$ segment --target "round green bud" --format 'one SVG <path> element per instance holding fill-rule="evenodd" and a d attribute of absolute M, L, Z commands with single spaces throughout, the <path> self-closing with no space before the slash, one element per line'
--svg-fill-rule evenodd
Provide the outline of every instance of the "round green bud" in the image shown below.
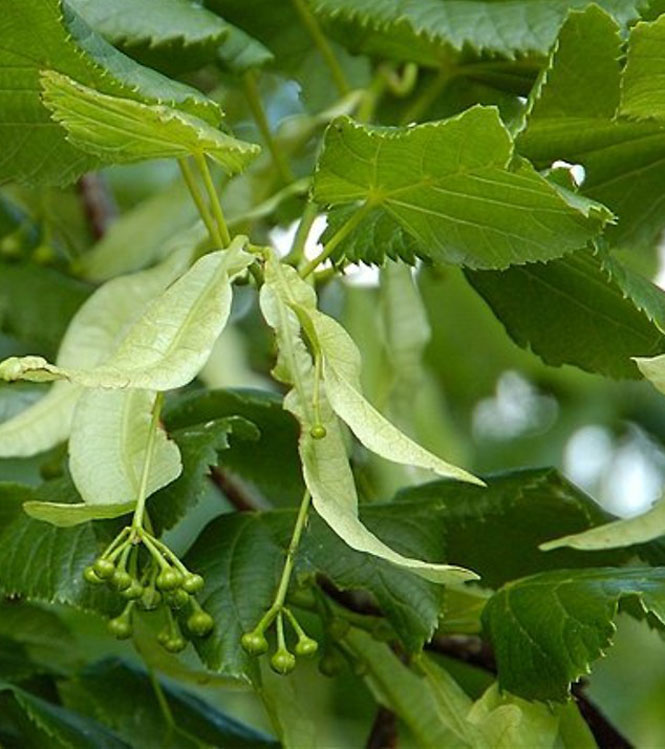
<path fill-rule="evenodd" d="M 114 564 L 110 559 L 100 558 L 93 563 L 93 569 L 99 578 L 106 580 L 110 579 L 113 575 L 116 569 Z"/>
<path fill-rule="evenodd" d="M 202 590 L 204 586 L 204 579 L 201 575 L 197 574 L 191 574 L 186 576 L 182 584 L 182 587 L 187 593 L 192 594 L 196 593 Z"/>
<path fill-rule="evenodd" d="M 170 608 L 178 610 L 182 608 L 188 604 L 190 597 L 188 593 L 181 588 L 178 588 L 165 594 L 165 599 Z"/>
<path fill-rule="evenodd" d="M 92 566 L 88 566 L 84 569 L 83 576 L 84 580 L 89 583 L 94 584 L 101 584 L 103 581 L 97 574 Z"/>
<path fill-rule="evenodd" d="M 241 644 L 244 650 L 251 655 L 258 656 L 267 652 L 269 647 L 268 642 L 264 635 L 261 633 L 254 631 L 243 634 L 241 640 Z"/>
<path fill-rule="evenodd" d="M 296 662 L 295 656 L 285 649 L 280 649 L 274 653 L 270 660 L 271 668 L 277 673 L 281 675 L 285 675 L 291 672 L 295 668 Z"/>
<path fill-rule="evenodd" d="M 310 436 L 314 439 L 319 440 L 324 438 L 327 436 L 327 432 L 326 427 L 321 424 L 315 424 L 310 430 Z"/>
<path fill-rule="evenodd" d="M 163 643 L 163 647 L 170 653 L 177 653 L 181 652 L 186 648 L 187 642 L 183 637 L 179 636 L 173 636 L 168 639 Z"/>
<path fill-rule="evenodd" d="M 116 569 L 110 580 L 111 585 L 121 592 L 131 587 L 133 580 L 132 576 L 124 570 Z"/>
<path fill-rule="evenodd" d="M 121 594 L 125 598 L 129 600 L 135 600 L 141 598 L 144 592 L 144 588 L 138 581 L 134 579 L 131 583 L 129 587 L 123 590 Z"/>
<path fill-rule="evenodd" d="M 165 591 L 170 591 L 180 587 L 183 581 L 183 577 L 178 571 L 172 568 L 165 569 L 160 572 L 156 580 L 156 584 L 159 589 Z"/>
<path fill-rule="evenodd" d="M 161 593 L 153 588 L 146 588 L 144 591 L 139 601 L 140 606 L 147 611 L 155 610 L 160 604 L 162 600 L 162 596 Z"/>
<path fill-rule="evenodd" d="M 171 639 L 171 635 L 170 630 L 166 629 L 160 631 L 157 636 L 157 641 L 163 646 L 165 646 L 167 642 Z"/>
<path fill-rule="evenodd" d="M 132 636 L 132 627 L 129 618 L 121 615 L 119 617 L 112 619 L 108 622 L 108 629 L 111 634 L 118 639 L 126 639 Z"/>
<path fill-rule="evenodd" d="M 299 639 L 295 647 L 295 652 L 297 656 L 301 656 L 308 657 L 314 655 L 318 649 L 318 642 L 315 640 L 306 636 Z"/>
<path fill-rule="evenodd" d="M 341 656 L 335 651 L 327 651 L 321 658 L 318 664 L 318 668 L 321 674 L 330 678 L 337 676 L 342 670 L 344 662 Z"/>
<path fill-rule="evenodd" d="M 347 634 L 349 632 L 350 626 L 349 622 L 345 619 L 340 617 L 335 617 L 328 623 L 328 632 L 331 638 L 335 640 L 342 640 Z"/>
<path fill-rule="evenodd" d="M 214 627 L 214 619 L 206 611 L 196 611 L 187 619 L 187 626 L 190 632 L 200 637 L 204 637 L 210 633 Z"/>

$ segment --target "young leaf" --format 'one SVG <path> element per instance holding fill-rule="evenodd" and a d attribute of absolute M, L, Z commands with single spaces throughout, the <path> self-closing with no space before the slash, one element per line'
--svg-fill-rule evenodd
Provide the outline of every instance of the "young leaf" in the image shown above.
<path fill-rule="evenodd" d="M 9 90 L 0 115 L 3 134 L 3 150 L 0 156 L 0 177 L 3 181 L 16 179 L 26 182 L 66 184 L 98 163 L 96 159 L 80 152 L 65 140 L 65 132 L 50 116 L 41 99 L 40 75 L 42 71 L 53 70 L 66 75 L 102 93 L 154 104 L 168 104 L 216 125 L 220 118 L 219 106 L 196 90 L 167 78 L 132 61 L 95 34 L 62 0 L 26 0 L 19 3 L 7 3 L 0 19 L 0 37 L 4 40 L 0 58 L 0 76 Z"/>
<path fill-rule="evenodd" d="M 242 250 L 247 238 L 239 236 L 227 250 L 208 254 L 197 261 L 192 268 L 149 304 L 141 316 L 129 329 L 117 348 L 103 364 L 92 368 L 65 368 L 52 365 L 40 357 L 10 358 L 0 364 L 0 379 L 14 380 L 25 379 L 39 382 L 63 379 L 92 388 L 136 388 L 158 390 L 169 390 L 185 385 L 193 379 L 205 362 L 213 345 L 226 324 L 230 311 L 232 294 L 231 279 L 245 269 L 254 259 Z"/>
<path fill-rule="evenodd" d="M 163 105 L 149 105 L 126 98 L 102 94 L 55 71 L 47 71 L 41 74 L 42 102 L 51 111 L 53 119 L 66 130 L 68 141 L 83 151 L 92 154 L 105 163 L 129 163 L 148 159 L 169 158 L 184 158 L 190 155 L 209 155 L 229 174 L 240 173 L 260 151 L 260 147 L 236 139 L 212 127 L 208 123 L 189 114 Z"/>
<path fill-rule="evenodd" d="M 635 596 L 642 609 L 654 615 L 661 623 L 665 623 L 665 568 L 596 568 L 574 572 L 563 570 L 541 574 L 508 584 L 492 597 L 484 609 L 483 619 L 495 651 L 499 672 L 499 683 L 501 687 L 529 700 L 565 700 L 570 683 L 589 671 L 591 662 L 603 655 L 610 645 L 615 628 L 613 622 L 621 598 Z"/>
<path fill-rule="evenodd" d="M 348 118 L 339 118 L 329 126 L 315 176 L 313 195 L 321 204 L 336 205 L 363 201 L 362 213 L 353 217 L 358 222 L 371 211 L 380 208 L 417 239 L 425 257 L 436 262 L 449 262 L 473 268 L 503 268 L 511 264 L 554 258 L 581 247 L 597 235 L 613 215 L 603 206 L 570 193 L 549 182 L 524 161 L 513 163 L 513 145 L 510 136 L 494 108 L 475 107 L 449 120 L 400 129 L 373 128 L 355 123 Z"/>
<path fill-rule="evenodd" d="M 148 302 L 164 290 L 186 266 L 191 250 L 191 245 L 153 269 L 113 280 L 101 287 L 83 304 L 72 320 L 62 341 L 56 362 L 60 367 L 94 367 L 106 358 L 128 326 L 139 317 Z M 82 391 L 81 386 L 67 382 L 56 382 L 42 398 L 12 418 L 0 424 L 0 456 L 29 456 L 51 448 L 69 437 L 74 410 Z"/>
<path fill-rule="evenodd" d="M 653 283 L 624 267 L 610 255 L 580 251 L 546 264 L 535 263 L 502 271 L 466 271 L 467 278 L 489 305 L 517 344 L 524 348 L 529 348 L 549 365 L 573 364 L 585 370 L 619 378 L 639 378 L 639 372 L 631 358 L 637 354 L 650 355 L 665 352 L 665 293 Z"/>
<path fill-rule="evenodd" d="M 123 505 L 137 500 L 145 461 L 155 394 L 144 390 L 110 391 L 92 389 L 83 393 L 76 407 L 69 444 L 69 467 L 74 483 L 85 503 L 96 505 Z M 169 440 L 163 429 L 157 428 L 148 477 L 146 497 L 175 480 L 182 471 L 180 452 L 176 444 Z"/>
<path fill-rule="evenodd" d="M 618 27 L 610 17 L 595 6 L 590 6 L 585 12 L 572 13 L 562 28 L 541 83 L 532 90 L 526 129 L 521 132 L 516 141 L 517 149 L 539 168 L 549 168 L 556 159 L 584 166 L 585 175 L 580 191 L 588 197 L 604 204 L 618 216 L 616 226 L 608 227 L 607 234 L 611 241 L 629 249 L 634 249 L 636 244 L 652 246 L 665 224 L 659 207 L 665 196 L 665 181 L 661 167 L 665 152 L 665 133 L 658 123 L 632 121 L 615 116 L 619 99 L 622 47 Z"/>
<path fill-rule="evenodd" d="M 261 290 L 260 304 L 264 317 L 276 333 L 279 351 L 278 363 L 273 371 L 276 378 L 292 386 L 283 405 L 297 418 L 301 425 L 299 448 L 305 482 L 311 494 L 315 510 L 347 544 L 356 550 L 375 555 L 437 582 L 447 582 L 475 578 L 475 573 L 455 566 L 431 564 L 396 553 L 365 528 L 358 518 L 358 499 L 339 424 L 322 390 L 317 393 L 314 366 L 301 337 L 301 326 L 292 306 L 297 305 L 307 309 L 314 306 L 313 292 L 297 275 L 294 270 L 281 264 L 272 252 L 266 261 L 264 285 Z M 312 429 L 322 425 L 326 431 L 323 438 L 312 437 Z"/>
<path fill-rule="evenodd" d="M 665 72 L 665 57 L 662 52 L 663 44 L 665 40 L 665 15 L 651 23 L 639 23 L 633 27 L 629 39 L 627 60 L 622 82 L 620 114 L 639 119 L 657 119 L 662 121 L 665 117 L 665 97 L 661 88 L 657 83 Z"/>

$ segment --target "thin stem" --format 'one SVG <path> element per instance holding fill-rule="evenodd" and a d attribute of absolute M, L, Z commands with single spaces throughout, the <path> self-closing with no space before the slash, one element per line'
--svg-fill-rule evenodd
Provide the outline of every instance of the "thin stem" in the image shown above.
<path fill-rule="evenodd" d="M 301 269 L 300 276 L 304 279 L 332 254 L 335 249 L 355 228 L 365 217 L 374 206 L 368 201 L 363 204 L 345 224 L 339 229 L 327 243 L 319 255 Z"/>
<path fill-rule="evenodd" d="M 351 88 L 339 63 L 327 39 L 323 33 L 317 21 L 303 0 L 292 0 L 293 5 L 329 68 L 338 91 L 343 96 L 349 93 Z"/>
<path fill-rule="evenodd" d="M 313 224 L 318 214 L 318 207 L 316 203 L 309 200 L 302 215 L 291 249 L 288 254 L 284 259 L 285 263 L 298 266 L 304 257 L 305 245 L 311 230 Z"/>
<path fill-rule="evenodd" d="M 176 729 L 175 721 L 171 710 L 162 688 L 156 676 L 152 667 L 147 666 L 148 676 L 160 709 L 170 732 Z"/>
<path fill-rule="evenodd" d="M 450 79 L 452 73 L 446 68 L 442 68 L 436 76 L 425 86 L 420 94 L 407 109 L 402 118 L 401 123 L 403 125 L 418 121 L 427 111 L 441 93 Z"/>
<path fill-rule="evenodd" d="M 321 352 L 317 350 L 315 357 L 314 387 L 313 390 L 313 400 L 312 405 L 316 422 L 316 425 L 321 425 L 320 406 L 320 384 L 322 376 L 322 359 Z"/>
<path fill-rule="evenodd" d="M 205 155 L 201 153 L 197 153 L 194 157 L 198 167 L 202 175 L 213 213 L 214 214 L 222 241 L 220 246 L 225 247 L 230 244 L 231 238 L 212 177 L 208 165 Z"/>
<path fill-rule="evenodd" d="M 148 482 L 152 461 L 161 411 L 164 398 L 163 392 L 158 392 L 153 405 L 151 423 L 150 423 L 144 463 L 139 488 L 136 507 L 132 523 L 132 531 L 137 532 L 143 528 L 143 518 L 147 493 Z"/>
<path fill-rule="evenodd" d="M 357 111 L 356 118 L 359 122 L 368 123 L 373 119 L 376 108 L 384 93 L 388 85 L 388 81 L 382 71 L 378 71 L 369 85 L 365 90 L 361 103 Z"/>
<path fill-rule="evenodd" d="M 287 159 L 274 140 L 266 115 L 260 95 L 255 71 L 251 70 L 244 74 L 243 79 L 244 92 L 253 116 L 264 141 L 270 152 L 282 182 L 287 185 L 295 180 Z"/>
<path fill-rule="evenodd" d="M 200 216 L 204 223 L 212 241 L 217 246 L 222 247 L 222 239 L 200 191 L 193 173 L 189 164 L 186 159 L 179 159 L 178 161 L 183 177 L 198 211 Z"/>
<path fill-rule="evenodd" d="M 295 557 L 306 522 L 311 499 L 310 490 L 306 490 L 302 499 L 291 540 L 288 548 L 283 570 L 276 596 L 271 609 L 281 610 L 285 601 L 289 583 L 295 562 Z"/>

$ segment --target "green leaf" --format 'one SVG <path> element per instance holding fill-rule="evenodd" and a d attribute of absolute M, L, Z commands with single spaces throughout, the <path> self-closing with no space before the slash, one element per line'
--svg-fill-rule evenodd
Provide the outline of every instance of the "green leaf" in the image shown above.
<path fill-rule="evenodd" d="M 60 748 L 74 749 L 129 749 L 130 745 L 126 743 L 98 722 L 46 701 L 16 686 L 0 681 L 0 691 L 8 691 L 12 693 L 16 701 L 35 726 L 44 734 L 49 746 Z"/>
<path fill-rule="evenodd" d="M 658 123 L 636 122 L 615 117 L 619 96 L 621 41 L 616 24 L 603 12 L 592 6 L 583 13 L 572 13 L 562 29 L 542 81 L 532 92 L 526 128 L 517 137 L 517 149 L 539 168 L 548 168 L 555 160 L 584 165 L 585 177 L 581 189 L 582 194 L 605 205 L 619 217 L 616 226 L 607 228 L 607 236 L 612 242 L 632 250 L 636 244 L 651 246 L 665 225 L 660 206 L 665 197 L 665 182 L 661 166 L 665 153 L 665 132 Z"/>
<path fill-rule="evenodd" d="M 282 397 L 271 392 L 243 388 L 239 389 L 209 390 L 182 394 L 166 403 L 163 412 L 164 424 L 178 442 L 178 432 L 185 432 L 192 426 L 239 416 L 256 425 L 259 431 L 258 437 L 249 448 L 245 443 L 232 441 L 225 450 L 221 462 L 224 468 L 229 470 L 258 489 L 269 502 L 279 505 L 294 506 L 305 491 L 297 448 L 299 430 L 296 420 L 282 408 Z"/>
<path fill-rule="evenodd" d="M 563 549 L 546 555 L 537 546 L 554 535 L 581 531 L 607 521 L 610 517 L 591 498 L 568 481 L 556 469 L 528 469 L 487 477 L 486 489 L 451 481 L 438 481 L 402 490 L 396 496 L 396 503 L 406 503 L 415 517 L 432 518 L 441 517 L 444 525 L 443 541 L 447 558 L 477 571 L 486 587 L 497 588 L 508 581 L 545 570 L 619 564 L 629 560 L 630 551 L 586 553 Z"/>
<path fill-rule="evenodd" d="M 165 746 L 171 745 L 184 749 L 212 746 L 231 748 L 273 746 L 277 745 L 274 739 L 241 723 L 216 709 L 193 693 L 160 680 L 159 685 L 171 713 L 177 717 L 176 726 L 170 726 L 164 719 L 164 713 L 148 674 L 142 670 L 114 657 L 86 667 L 73 681 L 61 683 L 59 689 L 66 706 L 102 721 L 120 737 L 134 746 Z M 138 703 L 142 706 L 140 711 L 135 710 Z"/>
<path fill-rule="evenodd" d="M 417 258 L 425 254 L 415 237 L 410 234 L 391 216 L 381 209 L 375 209 L 337 245 L 331 256 L 333 261 L 338 262 L 345 259 L 352 263 L 362 262 L 368 264 L 382 265 L 386 259 L 400 260 L 413 265 Z M 330 209 L 327 218 L 327 225 L 320 241 L 324 245 L 352 218 L 357 208 L 348 206 Z"/>
<path fill-rule="evenodd" d="M 358 124 L 347 118 L 339 118 L 329 126 L 315 176 L 313 195 L 318 202 L 329 205 L 348 204 L 363 200 L 363 215 L 380 208 L 417 239 L 425 258 L 439 262 L 449 262 L 475 268 L 502 268 L 511 264 L 550 259 L 580 248 L 597 235 L 612 216 L 604 207 L 568 192 L 549 182 L 524 161 L 513 162 L 513 143 L 495 108 L 475 107 L 452 119 L 406 128 L 374 128 Z M 359 222 L 364 217 L 356 213 L 355 220 Z"/>
<path fill-rule="evenodd" d="M 218 45 L 228 38 L 231 27 L 218 17 L 190 0 L 165 0 L 156 4 L 150 0 L 144 0 L 138 3 L 133 0 L 120 0 L 111 6 L 103 0 L 68 0 L 70 4 L 92 28 L 117 47 L 142 63 L 160 70 L 168 74 L 197 69 L 213 59 Z"/>
<path fill-rule="evenodd" d="M 305 310 L 315 308 L 313 292 L 299 277 L 294 269 L 281 264 L 272 251 L 268 256 L 265 268 L 265 282 L 261 290 L 260 302 L 263 315 L 276 334 L 280 356 L 272 373 L 279 380 L 293 386 L 284 401 L 284 407 L 296 416 L 301 425 L 299 447 L 305 483 L 311 494 L 314 507 L 318 513 L 343 540 L 356 550 L 375 555 L 437 582 L 458 581 L 475 578 L 474 573 L 458 567 L 428 563 L 396 553 L 365 528 L 358 518 L 358 499 L 339 424 L 325 395 L 315 382 L 316 377 L 313 363 L 301 337 L 301 326 L 293 307 L 297 305 Z M 314 426 L 323 426 L 326 434 L 322 439 L 311 436 Z M 404 454 L 403 446 L 398 444 L 396 448 Z"/>
<path fill-rule="evenodd" d="M 80 152 L 65 140 L 65 131 L 51 118 L 41 99 L 40 74 L 44 71 L 57 71 L 101 93 L 149 103 L 173 106 L 216 125 L 220 117 L 218 106 L 194 89 L 173 81 L 132 61 L 95 34 L 65 3 L 58 0 L 25 0 L 25 2 L 7 4 L 0 20 L 0 37 L 4 40 L 0 58 L 0 85 L 8 91 L 0 118 L 4 145 L 0 163 L 0 179 L 66 184 L 98 163 L 96 159 Z"/>
<path fill-rule="evenodd" d="M 162 292 L 186 266 L 191 246 L 153 269 L 113 280 L 96 290 L 74 316 L 62 340 L 56 362 L 60 367 L 94 367 L 107 358 L 128 326 L 140 316 L 149 301 Z M 69 437 L 75 408 L 82 391 L 80 386 L 66 382 L 56 382 L 42 398 L 0 425 L 0 456 L 29 456 L 51 448 Z"/>
<path fill-rule="evenodd" d="M 665 622 L 665 568 L 596 568 L 582 571 L 561 570 L 542 574 L 509 583 L 490 599 L 483 614 L 484 622 L 493 645 L 498 665 L 500 686 L 528 700 L 563 700 L 567 697 L 569 684 L 589 671 L 590 664 L 610 647 L 615 628 L 613 622 L 621 598 L 636 597 L 642 609 L 656 617 L 661 623 Z"/>
<path fill-rule="evenodd" d="M 240 141 L 212 127 L 204 121 L 173 108 L 162 105 L 148 105 L 126 98 L 104 95 L 57 72 L 45 71 L 41 77 L 43 103 L 52 113 L 53 119 L 67 131 L 67 140 L 78 148 L 97 157 L 104 163 L 129 163 L 148 159 L 171 158 L 185 158 L 191 155 L 208 155 L 230 175 L 241 172 L 260 151 L 258 146 Z"/>
<path fill-rule="evenodd" d="M 665 40 L 665 15 L 651 23 L 639 23 L 632 29 L 629 40 L 626 66 L 622 81 L 620 114 L 639 119 L 656 119 L 662 121 L 665 116 L 665 96 L 658 82 L 665 72 L 665 56 L 662 51 Z"/>
<path fill-rule="evenodd" d="M 217 52 L 218 60 L 222 67 L 235 74 L 242 74 L 254 68 L 261 68 L 268 65 L 274 61 L 274 56 L 267 47 L 240 29 L 229 25 L 229 32 L 226 38 L 220 45 Z"/>
<path fill-rule="evenodd" d="M 82 573 L 111 539 L 108 524 L 103 522 L 82 524 L 74 528 L 60 528 L 43 523 L 29 517 L 22 511 L 23 501 L 35 500 L 68 499 L 76 503 L 79 499 L 69 482 L 56 486 L 45 485 L 39 490 L 8 484 L 0 484 L 0 496 L 2 507 L 0 511 L 0 590 L 7 595 L 19 595 L 28 600 L 63 603 L 93 611 L 113 611 L 118 601 L 111 601 L 108 592 L 89 585 L 83 580 Z"/>
<path fill-rule="evenodd" d="M 489 305 L 517 345 L 530 349 L 550 365 L 572 364 L 588 371 L 619 378 L 639 378 L 639 372 L 631 358 L 636 355 L 652 355 L 665 352 L 665 293 L 654 284 L 629 270 L 610 255 L 581 251 L 546 264 L 535 263 L 502 271 L 466 272 L 467 278 Z"/>
<path fill-rule="evenodd" d="M 55 526 L 66 528 L 82 524 L 94 520 L 113 519 L 130 513 L 135 508 L 135 500 L 121 504 L 93 504 L 81 503 L 71 504 L 41 501 L 37 500 L 31 500 L 24 503 L 23 508 L 28 515 L 37 520 L 49 523 Z"/>
<path fill-rule="evenodd" d="M 363 51 L 382 58 L 389 57 L 405 60 L 414 60 L 422 64 L 439 67 L 442 56 L 449 50 L 460 52 L 469 48 L 478 53 L 490 53 L 511 58 L 517 55 L 546 54 L 569 9 L 585 7 L 587 0 L 541 0 L 535 3 L 528 0 L 507 1 L 431 0 L 414 0 L 408 3 L 396 3 L 389 0 L 312 0 L 313 11 L 325 21 L 331 20 L 333 29 L 337 29 L 337 37 L 353 51 Z M 607 9 L 625 24 L 638 18 L 637 8 L 645 4 L 639 0 L 599 0 L 598 5 Z"/>
<path fill-rule="evenodd" d="M 237 237 L 228 250 L 211 253 L 201 258 L 163 293 L 151 301 L 139 319 L 131 325 L 117 348 L 103 364 L 90 368 L 64 368 L 52 365 L 40 357 L 10 358 L 0 364 L 0 377 L 8 380 L 25 379 L 39 382 L 63 379 L 92 388 L 134 388 L 158 390 L 174 389 L 190 382 L 205 363 L 215 342 L 228 320 L 232 296 L 231 279 L 243 271 L 254 259 L 240 248 L 246 243 L 246 237 Z"/>
<path fill-rule="evenodd" d="M 179 478 L 153 495 L 148 506 L 151 522 L 157 532 L 173 527 L 182 516 L 200 500 L 204 492 L 209 469 L 220 462 L 219 452 L 229 450 L 231 435 L 240 442 L 236 450 L 252 454 L 256 460 L 253 444 L 247 446 L 247 442 L 259 439 L 258 429 L 250 422 L 238 416 L 230 416 L 192 425 L 170 432 L 170 437 L 179 450 L 182 457 L 182 472 Z"/>
<path fill-rule="evenodd" d="M 69 467 L 74 483 L 85 503 L 93 505 L 125 505 L 137 501 L 147 453 L 155 394 L 144 390 L 109 391 L 92 389 L 84 392 L 77 404 L 69 444 Z M 155 435 L 147 482 L 146 497 L 175 480 L 182 473 L 182 463 L 178 446 L 168 438 L 163 429 L 158 428 Z"/>
<path fill-rule="evenodd" d="M 52 269 L 30 264 L 0 262 L 0 331 L 34 347 L 45 356 L 54 356 L 71 319 L 90 294 L 90 288 L 86 285 Z"/>

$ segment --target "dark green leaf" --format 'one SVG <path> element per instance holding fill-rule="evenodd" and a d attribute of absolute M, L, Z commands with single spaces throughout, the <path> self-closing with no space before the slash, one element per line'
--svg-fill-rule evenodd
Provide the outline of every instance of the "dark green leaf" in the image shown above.
<path fill-rule="evenodd" d="M 665 568 L 598 568 L 581 571 L 562 570 L 538 575 L 507 584 L 487 603 L 483 618 L 497 658 L 500 686 L 526 699 L 563 700 L 568 696 L 569 683 L 588 672 L 590 665 L 610 647 L 615 628 L 613 622 L 620 600 L 625 597 L 636 597 L 641 607 L 665 624 Z"/>
<path fill-rule="evenodd" d="M 240 416 L 256 425 L 260 433 L 258 440 L 248 445 L 242 442 L 233 443 L 225 450 L 221 459 L 222 465 L 253 485 L 270 501 L 278 505 L 295 505 L 301 498 L 304 488 L 297 449 L 298 427 L 292 416 L 283 410 L 281 397 L 267 391 L 240 389 L 236 390 L 217 390 L 190 393 L 169 401 L 164 408 L 164 421 L 168 431 L 176 431 L 198 424 L 231 416 Z"/>
<path fill-rule="evenodd" d="M 90 293 L 88 286 L 51 269 L 29 264 L 0 263 L 0 330 L 21 341 L 36 347 L 33 353 L 40 353 L 48 357 L 54 357 L 71 318 Z"/>
<path fill-rule="evenodd" d="M 183 466 L 181 475 L 175 481 L 161 489 L 150 497 L 148 506 L 151 519 L 157 533 L 174 526 L 179 519 L 192 507 L 196 505 L 203 495 L 209 468 L 218 464 L 220 457 L 218 453 L 228 450 L 230 446 L 229 437 L 233 435 L 234 441 L 239 440 L 238 451 L 252 452 L 253 448 L 252 442 L 260 438 L 258 431 L 251 422 L 239 417 L 225 417 L 175 430 L 169 435 L 179 447 Z"/>
<path fill-rule="evenodd" d="M 133 746 L 154 747 L 173 745 L 183 749 L 198 748 L 202 745 L 237 749 L 244 747 L 278 746 L 276 741 L 217 710 L 192 693 L 165 683 L 160 685 L 176 724 L 173 728 L 165 720 L 153 686 L 147 673 L 118 659 L 110 659 L 87 667 L 76 679 L 59 685 L 66 706 L 102 721 Z"/>
<path fill-rule="evenodd" d="M 529 348 L 551 366 L 571 364 L 586 370 L 617 378 L 641 378 L 639 371 L 631 356 L 653 356 L 665 352 L 665 293 L 649 281 L 631 272 L 610 256 L 581 251 L 546 264 L 535 263 L 498 272 L 467 272 L 467 278 L 490 306 L 515 342 L 523 348 Z"/>

